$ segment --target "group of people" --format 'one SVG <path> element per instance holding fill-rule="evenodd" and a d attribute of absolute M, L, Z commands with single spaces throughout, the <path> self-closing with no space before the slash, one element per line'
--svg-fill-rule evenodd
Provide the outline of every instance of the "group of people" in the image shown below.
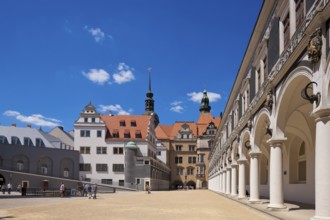
<path fill-rule="evenodd" d="M 79 187 L 79 191 L 81 195 L 81 196 L 85 197 L 83 196 L 88 196 L 90 200 L 92 198 L 95 199 L 96 199 L 97 187 L 97 185 L 96 184 L 90 185 L 92 184 L 84 184 Z"/>
<path fill-rule="evenodd" d="M 11 183 L 8 183 L 6 187 L 6 185 L 4 182 L 0 187 L 3 194 L 5 194 L 6 190 L 8 193 L 9 194 L 10 194 L 12 190 L 12 186 Z"/>

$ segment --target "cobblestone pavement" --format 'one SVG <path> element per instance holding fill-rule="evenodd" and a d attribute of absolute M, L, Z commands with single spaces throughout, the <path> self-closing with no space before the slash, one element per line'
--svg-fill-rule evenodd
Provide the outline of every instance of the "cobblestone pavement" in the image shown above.
<path fill-rule="evenodd" d="M 0 219 L 14 218 L 17 219 L 76 219 L 105 219 L 124 220 L 128 219 L 141 220 L 155 219 L 160 220 L 183 220 L 187 219 L 192 220 L 208 220 L 245 219 L 243 220 L 273 219 L 272 217 L 264 213 L 259 212 L 249 207 L 223 197 L 210 191 L 204 190 L 190 190 L 186 191 L 170 191 L 152 192 L 150 195 L 143 192 L 118 192 L 114 194 L 98 194 L 98 198 L 94 200 L 86 197 L 50 198 L 42 198 L 0 197 Z"/>

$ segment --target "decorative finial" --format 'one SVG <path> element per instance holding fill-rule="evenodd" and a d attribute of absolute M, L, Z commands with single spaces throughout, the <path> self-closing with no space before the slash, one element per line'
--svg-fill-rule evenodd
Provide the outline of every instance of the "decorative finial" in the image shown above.
<path fill-rule="evenodd" d="M 151 91 L 151 75 L 152 67 L 150 67 L 148 68 L 149 76 L 149 91 Z"/>

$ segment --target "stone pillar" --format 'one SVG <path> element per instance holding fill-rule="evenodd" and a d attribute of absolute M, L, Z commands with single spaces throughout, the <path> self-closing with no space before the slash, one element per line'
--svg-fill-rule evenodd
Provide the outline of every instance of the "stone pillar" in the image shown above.
<path fill-rule="evenodd" d="M 238 190 L 239 188 L 239 193 L 238 197 L 239 199 L 243 199 L 246 198 L 246 184 L 245 177 L 246 179 L 245 172 L 245 167 L 246 159 L 240 159 L 239 161 L 238 159 L 239 169 L 239 185 Z"/>
<path fill-rule="evenodd" d="M 330 174 L 329 170 L 330 166 L 330 149 L 329 145 L 330 141 L 330 109 L 321 109 L 314 113 L 316 124 L 315 149 L 315 215 L 312 219 L 316 220 L 323 219 L 330 219 Z"/>
<path fill-rule="evenodd" d="M 225 169 L 223 169 L 222 174 L 222 193 L 225 193 L 226 191 L 226 173 Z"/>
<path fill-rule="evenodd" d="M 267 142 L 270 144 L 270 179 L 269 183 L 270 191 L 270 202 L 268 206 L 268 208 L 275 209 L 282 209 L 287 207 L 284 204 L 283 180 L 283 162 L 282 147 L 283 143 L 286 139 L 277 140 L 272 139 Z"/>
<path fill-rule="evenodd" d="M 229 195 L 230 195 L 231 191 L 231 183 L 230 185 L 231 181 L 231 168 L 227 167 L 226 174 L 226 194 Z"/>
<path fill-rule="evenodd" d="M 232 164 L 231 173 L 231 195 L 233 196 L 237 196 L 237 164 Z"/>
<path fill-rule="evenodd" d="M 260 152 L 250 152 L 250 197 L 249 202 L 253 203 L 256 202 L 260 202 L 259 193 L 259 158 Z"/>
<path fill-rule="evenodd" d="M 220 170 L 219 172 L 218 182 L 217 186 L 218 192 L 221 192 L 222 179 L 222 175 Z"/>

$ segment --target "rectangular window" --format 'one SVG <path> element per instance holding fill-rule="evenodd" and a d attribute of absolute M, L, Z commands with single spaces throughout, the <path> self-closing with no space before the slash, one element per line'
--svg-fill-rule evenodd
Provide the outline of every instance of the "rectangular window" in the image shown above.
<path fill-rule="evenodd" d="M 189 151 L 195 151 L 195 145 L 189 145 Z"/>
<path fill-rule="evenodd" d="M 187 175 L 194 175 L 194 168 L 187 168 Z"/>
<path fill-rule="evenodd" d="M 137 178 L 136 181 L 136 185 L 139 185 L 141 183 L 141 179 L 139 178 Z"/>
<path fill-rule="evenodd" d="M 188 157 L 188 163 L 192 164 L 190 163 L 196 163 L 196 157 Z"/>
<path fill-rule="evenodd" d="M 124 172 L 124 164 L 113 164 L 113 168 L 112 171 L 115 172 Z"/>
<path fill-rule="evenodd" d="M 119 186 L 124 186 L 125 183 L 124 180 L 119 180 Z"/>
<path fill-rule="evenodd" d="M 135 138 L 142 138 L 142 136 L 141 131 L 136 131 L 135 136 Z"/>
<path fill-rule="evenodd" d="M 95 118 L 92 118 L 92 123 L 95 123 Z"/>
<path fill-rule="evenodd" d="M 112 179 L 101 179 L 101 183 L 103 184 L 112 185 L 113 183 Z"/>
<path fill-rule="evenodd" d="M 124 138 L 130 138 L 131 136 L 130 137 L 130 132 L 129 131 L 125 131 L 124 136 Z"/>
<path fill-rule="evenodd" d="M 295 0 L 296 8 L 295 7 L 296 15 L 296 29 L 298 29 L 302 23 L 304 19 L 304 1 L 302 0 Z"/>
<path fill-rule="evenodd" d="M 84 122 L 87 123 L 88 122 L 88 118 L 84 118 Z"/>
<path fill-rule="evenodd" d="M 96 171 L 101 172 L 107 172 L 108 170 L 108 165 L 106 164 L 96 164 Z"/>
<path fill-rule="evenodd" d="M 81 164 L 83 163 L 79 164 L 79 170 L 82 171 L 91 171 L 91 164 Z"/>
<path fill-rule="evenodd" d="M 113 152 L 114 156 L 116 154 L 123 154 L 123 147 L 115 147 L 113 148 Z"/>
<path fill-rule="evenodd" d="M 183 175 L 183 173 L 184 169 L 180 167 L 181 168 L 177 168 L 177 175 Z"/>
<path fill-rule="evenodd" d="M 182 145 L 176 145 L 176 151 L 182 151 Z"/>
<path fill-rule="evenodd" d="M 118 130 L 114 130 L 112 134 L 112 137 L 115 138 L 119 138 L 119 131 Z"/>
<path fill-rule="evenodd" d="M 83 137 L 90 137 L 90 130 L 80 130 L 80 136 Z"/>
<path fill-rule="evenodd" d="M 97 130 L 97 137 L 102 137 L 102 131 L 101 130 Z"/>
<path fill-rule="evenodd" d="M 136 121 L 131 121 L 131 127 L 136 127 L 137 126 Z"/>
<path fill-rule="evenodd" d="M 120 122 L 120 127 L 125 127 L 126 125 L 125 121 L 123 120 L 121 121 Z"/>
<path fill-rule="evenodd" d="M 289 12 L 283 21 L 283 25 L 284 29 L 283 34 L 284 32 L 284 47 L 285 47 L 289 44 L 290 38 L 290 21 L 289 17 L 290 19 Z"/>
<path fill-rule="evenodd" d="M 107 147 L 97 147 L 97 149 L 96 153 L 99 154 L 107 154 Z"/>
<path fill-rule="evenodd" d="M 264 80 L 265 82 L 268 76 L 268 72 L 267 67 L 268 69 L 267 64 L 268 66 L 267 57 L 268 56 L 265 56 L 262 62 L 263 62 L 263 68 Z"/>
<path fill-rule="evenodd" d="M 81 146 L 83 147 L 80 147 L 80 153 L 83 154 L 90 154 L 90 147 L 85 146 Z"/>
<path fill-rule="evenodd" d="M 305 182 L 307 178 L 306 177 L 306 161 L 299 161 L 298 164 L 298 170 L 299 168 L 298 174 L 298 178 L 299 182 Z"/>
<path fill-rule="evenodd" d="M 175 157 L 175 163 L 177 164 L 181 164 L 182 162 L 182 157 Z"/>

